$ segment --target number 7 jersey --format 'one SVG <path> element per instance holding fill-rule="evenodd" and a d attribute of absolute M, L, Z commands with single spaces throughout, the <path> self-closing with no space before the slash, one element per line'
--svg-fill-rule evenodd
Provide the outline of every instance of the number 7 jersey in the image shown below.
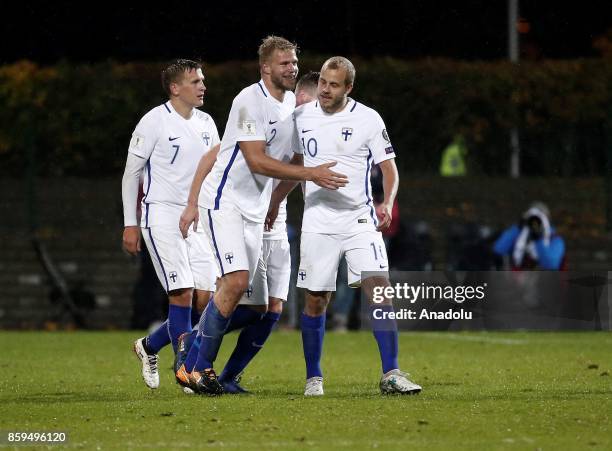
<path fill-rule="evenodd" d="M 306 182 L 305 195 L 305 207 L 302 228 L 302 232 L 309 232 L 331 234 L 343 234 L 375 230 L 377 222 L 373 204 L 370 177 L 372 165 L 396 157 L 383 121 L 376 111 L 349 98 L 347 104 L 343 110 L 333 114 L 326 113 L 321 109 L 318 101 L 311 102 L 296 109 L 295 114 L 297 131 L 304 157 L 304 166 L 311 167 L 330 162 L 336 161 L 337 165 L 331 168 L 333 171 L 347 175 L 349 184 L 334 191 L 322 188 L 311 182 Z"/>
<path fill-rule="evenodd" d="M 202 111 L 194 109 L 191 117 L 187 120 L 175 111 L 170 101 L 150 110 L 140 121 L 133 134 L 128 151 L 146 160 L 144 172 L 141 227 L 146 227 L 162 225 L 178 226 L 178 220 L 187 202 L 189 192 L 195 171 L 202 156 L 220 142 L 216 126 L 211 116 Z"/>

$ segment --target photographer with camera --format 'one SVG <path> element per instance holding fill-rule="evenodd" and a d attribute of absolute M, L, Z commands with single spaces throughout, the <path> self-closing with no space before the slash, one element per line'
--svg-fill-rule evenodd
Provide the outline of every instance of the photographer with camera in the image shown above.
<path fill-rule="evenodd" d="M 510 260 L 510 266 L 512 270 L 566 270 L 565 251 L 565 243 L 562 237 L 556 233 L 550 222 L 550 215 L 548 207 L 540 202 L 534 202 L 522 216 L 518 224 L 513 225 L 504 231 L 496 241 L 493 248 L 494 252 L 501 257 L 508 256 Z"/>

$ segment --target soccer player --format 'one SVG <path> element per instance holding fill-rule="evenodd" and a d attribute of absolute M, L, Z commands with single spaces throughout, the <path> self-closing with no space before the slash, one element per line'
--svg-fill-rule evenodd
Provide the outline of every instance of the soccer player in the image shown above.
<path fill-rule="evenodd" d="M 388 285 L 388 263 L 381 231 L 388 227 L 392 218 L 392 207 L 398 187 L 398 173 L 394 162 L 395 154 L 381 117 L 376 111 L 348 97 L 353 87 L 355 72 L 353 64 L 345 57 L 334 57 L 327 60 L 322 67 L 318 85 L 318 99 L 299 108 L 295 111 L 296 123 L 303 150 L 305 168 L 337 160 L 339 171 L 348 175 L 349 184 L 335 191 L 324 191 L 310 182 L 306 183 L 304 212 L 301 240 L 301 256 L 297 285 L 306 289 L 306 304 L 301 320 L 303 345 L 307 374 L 305 396 L 324 395 L 322 373 L 320 365 L 325 327 L 325 315 L 331 292 L 335 290 L 338 266 L 342 255 L 346 258 L 348 269 L 348 282 L 351 287 L 361 286 L 370 301 L 375 287 Z M 383 375 L 380 381 L 380 388 L 383 393 L 411 394 L 421 392 L 421 387 L 408 379 L 398 366 L 398 334 L 395 322 L 387 319 L 373 322 L 373 330 L 381 355 Z M 380 208 L 381 220 L 377 219 L 371 197 L 370 169 L 373 163 L 378 164 L 383 174 L 384 200 Z M 276 205 L 296 183 L 282 182 L 274 192 L 267 224 L 273 223 Z M 393 310 L 389 299 L 377 307 L 389 311 Z M 361 280 L 365 271 L 378 273 Z"/>
<path fill-rule="evenodd" d="M 277 219 L 272 228 L 264 228 L 263 245 L 251 287 L 247 291 L 240 302 L 239 309 L 243 306 L 263 307 L 263 318 L 244 328 L 240 334 L 236 347 L 218 378 L 226 393 L 243 393 L 247 391 L 238 384 L 239 376 L 249 363 L 261 349 L 281 315 L 283 308 L 283 302 L 287 302 L 291 270 L 291 260 L 286 223 L 286 199 L 280 205 Z M 311 71 L 300 78 L 297 83 L 295 89 L 296 107 L 315 99 L 319 73 Z M 283 161 L 289 161 L 293 164 L 303 164 L 302 154 L 291 151 L 283 156 Z M 231 319 L 228 328 L 232 328 L 235 319 Z M 279 181 L 275 179 L 274 186 L 278 185 Z"/>
<path fill-rule="evenodd" d="M 190 384 L 198 393 L 219 394 L 223 392 L 213 367 L 224 334 L 240 300 L 251 283 L 262 247 L 263 225 L 270 201 L 273 179 L 308 180 L 326 189 L 334 190 L 346 184 L 346 177 L 329 169 L 337 163 L 331 161 L 314 168 L 288 164 L 280 161 L 288 150 L 297 148 L 293 114 L 295 103 L 294 89 L 298 70 L 297 46 L 282 37 L 268 36 L 261 44 L 258 50 L 261 80 L 243 89 L 233 101 L 218 157 L 212 169 L 201 185 L 198 202 L 200 209 L 190 199 L 181 219 L 181 227 L 183 231 L 201 217 L 205 229 L 212 243 L 215 256 L 221 272 L 221 283 L 202 315 L 199 327 L 201 341 L 198 357 L 191 373 L 186 373 L 184 366 L 177 374 L 177 379 L 188 378 Z M 199 174 L 195 173 L 194 184 L 198 182 Z"/>
<path fill-rule="evenodd" d="M 152 389 L 159 387 L 158 351 L 171 342 L 176 353 L 177 340 L 180 335 L 191 330 L 191 307 L 195 287 L 198 306 L 204 306 L 215 288 L 217 266 L 208 240 L 203 232 L 192 231 L 185 241 L 177 226 L 197 166 L 208 172 L 219 150 L 219 138 L 216 126 L 210 115 L 195 108 L 202 106 L 206 89 L 201 64 L 179 58 L 161 72 L 162 85 L 169 98 L 167 102 L 154 108 L 144 115 L 134 130 L 130 144 L 122 184 L 122 194 L 124 214 L 123 248 L 134 256 L 141 250 L 141 231 L 158 277 L 168 294 L 169 308 L 167 321 L 148 336 L 134 341 L 134 351 L 142 363 L 142 374 L 145 384 Z M 139 228 L 136 217 L 139 180 L 144 170 L 144 196 L 142 200 L 142 216 Z"/>

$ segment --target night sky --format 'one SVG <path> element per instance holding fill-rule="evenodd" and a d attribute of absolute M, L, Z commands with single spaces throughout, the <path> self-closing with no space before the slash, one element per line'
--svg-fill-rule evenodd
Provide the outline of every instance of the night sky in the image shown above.
<path fill-rule="evenodd" d="M 366 8 L 346 0 L 289 3 L 265 1 L 255 2 L 168 2 L 165 7 L 133 6 L 116 7 L 108 3 L 82 2 L 63 7 L 61 2 L 21 6 L 10 14 L 4 14 L 0 37 L 3 43 L 0 62 L 5 63 L 27 58 L 45 64 L 58 61 L 83 62 L 111 59 L 120 60 L 160 61 L 180 56 L 214 62 L 236 59 L 253 59 L 260 39 L 271 33 L 279 34 L 297 42 L 305 54 L 360 56 L 368 57 L 388 55 L 411 59 L 427 57 L 446 57 L 470 60 L 507 58 L 507 0 L 408 1 L 404 2 L 374 1 Z M 592 45 L 593 38 L 612 28 L 611 2 L 599 1 L 563 2 L 544 0 L 521 0 L 521 15 L 530 25 L 529 33 L 522 35 L 522 57 L 531 59 L 588 57 L 599 55 Z"/>

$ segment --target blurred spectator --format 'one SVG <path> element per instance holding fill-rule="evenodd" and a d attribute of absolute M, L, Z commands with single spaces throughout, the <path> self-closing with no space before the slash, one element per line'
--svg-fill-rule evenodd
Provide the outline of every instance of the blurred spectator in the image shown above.
<path fill-rule="evenodd" d="M 455 223 L 451 224 L 447 232 L 447 247 L 446 268 L 451 271 L 484 271 L 494 269 L 500 265 L 496 264 L 496 257 L 491 248 L 494 240 L 494 236 L 490 227 L 483 225 L 474 223 L 460 224 Z"/>
<path fill-rule="evenodd" d="M 432 256 L 433 248 L 433 242 L 429 226 L 425 221 L 410 221 L 405 224 L 400 222 L 398 231 L 395 235 L 389 242 L 387 248 L 390 270 L 409 271 L 427 271 L 432 270 L 433 266 Z"/>
<path fill-rule="evenodd" d="M 467 156 L 468 150 L 462 135 L 456 134 L 453 139 L 453 140 L 444 150 L 442 154 L 440 169 L 440 174 L 445 177 L 456 176 L 465 176 L 467 173 L 467 169 L 465 160 Z"/>
<path fill-rule="evenodd" d="M 512 270 L 527 270 L 531 269 L 548 270 L 566 270 L 565 251 L 565 244 L 563 238 L 556 233 L 550 221 L 550 213 L 548 207 L 540 202 L 534 202 L 526 212 L 524 212 L 518 223 L 505 230 L 494 244 L 493 250 L 497 255 L 509 258 Z"/>

